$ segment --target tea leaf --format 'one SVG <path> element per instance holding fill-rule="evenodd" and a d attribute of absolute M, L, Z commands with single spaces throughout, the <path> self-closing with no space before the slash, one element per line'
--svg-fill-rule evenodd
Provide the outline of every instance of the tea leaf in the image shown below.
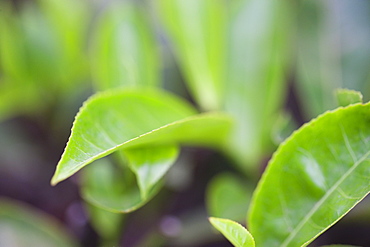
<path fill-rule="evenodd" d="M 228 116 L 221 114 L 201 114 L 191 117 L 197 112 L 185 102 L 169 94 L 159 91 L 152 90 L 148 91 L 124 91 L 116 90 L 106 93 L 98 94 L 86 102 L 76 117 L 72 130 L 72 134 L 52 180 L 52 184 L 56 184 L 72 175 L 91 162 L 123 148 L 151 147 L 153 146 L 183 143 L 201 145 L 218 146 L 223 143 L 230 129 L 231 121 Z"/>
<path fill-rule="evenodd" d="M 140 190 L 135 180 L 134 175 L 129 169 L 120 169 L 120 167 L 116 167 L 108 160 L 102 159 L 95 162 L 87 168 L 83 170 L 83 181 L 81 189 L 82 197 L 87 201 L 97 207 L 115 213 L 129 213 L 139 208 L 148 202 L 159 190 L 163 184 L 157 181 L 156 185 L 147 193 L 145 198 L 142 197 Z"/>
<path fill-rule="evenodd" d="M 221 105 L 222 95 L 224 89 L 222 83 L 224 76 L 226 59 L 225 55 L 227 16 L 225 1 L 215 0 L 207 0 L 203 1 L 195 0 L 189 0 L 185 1 L 179 0 L 162 0 L 157 2 L 160 11 L 159 13 L 170 39 L 172 47 L 186 78 L 186 82 L 199 105 L 206 110 L 219 110 Z"/>
<path fill-rule="evenodd" d="M 168 170 L 175 161 L 178 156 L 179 152 L 179 148 L 176 146 L 167 146 L 152 147 L 146 148 L 138 148 L 128 149 L 124 150 L 124 154 L 126 155 L 129 165 L 132 171 L 137 175 L 138 183 L 141 193 L 142 197 L 146 198 L 151 189 L 163 176 Z"/>
<path fill-rule="evenodd" d="M 236 247 L 254 247 L 255 243 L 253 237 L 243 226 L 238 223 L 231 220 L 211 217 L 209 219 L 212 225 L 218 230 Z"/>
<path fill-rule="evenodd" d="M 284 246 L 305 246 L 340 219 L 369 193 L 370 189 L 369 179 L 370 175 L 370 103 L 363 105 L 358 104 L 328 112 L 307 124 L 297 131 L 283 143 L 275 153 L 268 166 L 259 184 L 253 197 L 249 214 L 249 226 L 258 246 Z"/>

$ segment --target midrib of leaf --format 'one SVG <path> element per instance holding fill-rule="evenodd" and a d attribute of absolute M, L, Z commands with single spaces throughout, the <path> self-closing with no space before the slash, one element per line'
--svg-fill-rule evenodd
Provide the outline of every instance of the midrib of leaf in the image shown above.
<path fill-rule="evenodd" d="M 123 142 L 117 145 L 111 144 L 115 146 L 106 149 L 87 159 L 82 161 L 77 161 L 76 159 L 69 157 L 67 158 L 75 161 L 80 164 L 77 166 L 74 165 L 68 170 L 63 171 L 64 174 L 68 174 L 77 172 L 85 166 L 98 159 L 108 155 L 118 150 L 119 149 L 133 146 L 138 145 L 148 144 L 148 140 L 144 140 L 143 142 L 140 142 L 140 139 L 146 136 L 149 136 L 155 132 L 159 132 L 168 128 L 172 126 L 175 126 L 189 121 L 193 121 L 199 119 L 215 118 L 220 117 L 225 118 L 225 116 L 216 112 L 212 113 L 206 113 L 199 115 L 187 117 L 187 118 L 170 123 L 155 129 Z M 63 180 L 69 177 L 71 175 L 65 176 L 60 176 L 59 173 L 61 169 L 60 167 L 60 163 L 64 163 L 64 157 L 58 164 L 57 170 L 52 179 L 51 184 L 54 185 Z M 97 146 L 88 140 L 86 140 L 90 143 L 95 146 Z M 74 130 L 72 128 L 72 135 Z M 66 152 L 67 146 L 66 148 L 64 152 Z"/>
<path fill-rule="evenodd" d="M 370 151 L 369 151 L 363 155 L 335 184 L 328 190 L 325 194 L 315 205 L 310 211 L 299 223 L 296 228 L 294 228 L 292 232 L 289 235 L 284 241 L 281 246 L 282 247 L 287 247 L 288 245 L 292 240 L 299 232 L 303 226 L 307 223 L 315 212 L 319 209 L 329 196 L 331 196 L 333 192 L 337 190 L 341 184 L 358 166 L 369 157 L 370 153 Z M 333 224 L 343 217 L 343 215 L 337 219 Z M 322 230 L 323 231 L 331 226 L 328 226 L 328 227 Z M 306 243 L 309 241 L 305 242 Z"/>

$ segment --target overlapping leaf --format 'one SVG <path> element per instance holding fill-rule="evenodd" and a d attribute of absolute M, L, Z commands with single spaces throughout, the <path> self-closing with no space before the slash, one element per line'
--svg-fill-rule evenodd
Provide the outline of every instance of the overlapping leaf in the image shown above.
<path fill-rule="evenodd" d="M 134 175 L 129 169 L 122 169 L 116 166 L 110 161 L 105 159 L 102 159 L 95 162 L 83 171 L 83 181 L 81 189 L 82 195 L 85 200 L 95 206 L 104 210 L 116 213 L 129 213 L 139 208 L 149 201 L 159 190 L 162 186 L 161 181 L 156 181 L 156 183 L 151 189 L 145 193 L 145 197 L 143 197 Z"/>
<path fill-rule="evenodd" d="M 133 172 L 135 173 L 138 179 L 138 183 L 141 193 L 143 199 L 145 199 L 150 191 L 163 176 L 168 170 L 178 157 L 179 152 L 179 148 L 175 145 L 166 145 L 162 146 L 157 146 L 145 148 L 133 148 L 124 150 L 124 153 L 127 158 L 128 164 Z"/>
<path fill-rule="evenodd" d="M 70 139 L 55 172 L 51 184 L 55 184 L 69 177 L 86 165 L 98 159 L 123 148 L 142 148 L 180 143 L 185 143 L 216 146 L 222 144 L 228 133 L 231 123 L 230 118 L 222 114 L 203 114 L 194 116 L 196 112 L 190 105 L 171 95 L 160 91 L 123 91 L 117 90 L 113 92 L 99 94 L 87 101 L 78 114 L 75 121 Z"/>
<path fill-rule="evenodd" d="M 208 214 L 214 217 L 230 219 L 230 220 L 241 221 L 244 219 L 247 212 L 249 203 L 252 195 L 252 190 L 253 186 L 248 186 L 248 184 L 243 183 L 239 177 L 231 173 L 224 172 L 212 179 L 208 186 L 207 191 L 207 206 Z"/>
<path fill-rule="evenodd" d="M 369 193 L 370 189 L 370 103 L 364 105 L 358 104 L 326 113 L 302 127 L 283 143 L 274 155 L 257 188 L 253 198 L 249 215 L 249 228 L 255 239 L 257 245 L 263 247 L 284 246 L 305 246 L 342 217 Z"/>

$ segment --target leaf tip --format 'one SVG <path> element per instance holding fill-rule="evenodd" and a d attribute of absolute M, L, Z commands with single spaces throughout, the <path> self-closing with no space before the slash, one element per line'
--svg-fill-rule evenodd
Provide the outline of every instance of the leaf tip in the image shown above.
<path fill-rule="evenodd" d="M 360 92 L 353 90 L 341 88 L 335 91 L 335 93 L 339 106 L 345 107 L 350 105 L 353 104 L 359 103 L 363 103 L 363 96 Z"/>
<path fill-rule="evenodd" d="M 56 175 L 54 175 L 51 180 L 50 183 L 51 186 L 55 186 L 60 182 Z"/>

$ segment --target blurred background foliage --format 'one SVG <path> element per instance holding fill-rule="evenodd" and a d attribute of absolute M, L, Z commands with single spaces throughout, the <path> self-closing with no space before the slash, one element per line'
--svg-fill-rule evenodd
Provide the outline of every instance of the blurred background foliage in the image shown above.
<path fill-rule="evenodd" d="M 204 246 L 228 246 L 227 242 L 213 233 L 206 216 L 225 217 L 244 223 L 250 196 L 267 162 L 275 148 L 295 129 L 312 118 L 337 106 L 334 95 L 336 88 L 347 88 L 361 91 L 367 102 L 370 98 L 370 2 L 366 0 L 287 0 L 283 1 L 261 0 L 150 0 L 91 1 L 55 0 L 16 1 L 2 0 L 0 4 L 0 240 L 0 246 Z M 114 196 L 114 191 L 121 191 L 122 182 L 135 185 L 134 175 L 126 171 L 121 178 L 109 165 L 93 165 L 82 176 L 78 175 L 53 188 L 48 184 L 67 140 L 74 116 L 84 100 L 95 92 L 118 87 L 161 87 L 189 100 L 201 111 L 224 111 L 233 116 L 236 125 L 228 144 L 221 152 L 204 148 L 183 148 L 175 165 L 166 176 L 164 189 L 148 203 L 137 211 L 126 215 L 110 213 L 85 202 L 79 195 L 94 187 L 93 181 L 99 181 L 101 194 Z M 370 246 L 368 234 L 370 227 L 369 198 L 365 200 L 339 223 L 314 242 L 312 246 L 336 242 Z"/>

